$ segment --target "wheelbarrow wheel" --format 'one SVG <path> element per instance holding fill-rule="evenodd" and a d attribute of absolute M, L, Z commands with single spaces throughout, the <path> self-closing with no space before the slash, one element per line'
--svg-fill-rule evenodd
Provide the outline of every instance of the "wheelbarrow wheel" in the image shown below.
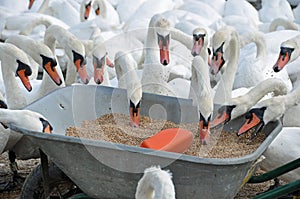
<path fill-rule="evenodd" d="M 79 193 L 81 193 L 81 191 L 63 172 L 53 163 L 49 163 L 49 185 L 50 199 L 59 198 L 63 199 L 64 198 L 68 198 Z M 43 199 L 45 198 L 44 193 L 43 180 L 42 173 L 42 169 L 41 165 L 38 165 L 28 176 L 25 181 L 23 185 L 21 195 L 21 199 L 29 199 L 27 198 L 36 199 Z"/>

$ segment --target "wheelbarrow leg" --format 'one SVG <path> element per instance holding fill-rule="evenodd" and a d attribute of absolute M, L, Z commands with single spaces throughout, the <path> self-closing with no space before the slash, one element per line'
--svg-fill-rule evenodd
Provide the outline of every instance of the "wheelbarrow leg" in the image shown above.
<path fill-rule="evenodd" d="M 41 150 L 38 151 L 40 151 L 40 155 L 42 171 L 43 183 L 45 198 L 49 198 L 49 171 L 48 158 L 46 154 Z"/>

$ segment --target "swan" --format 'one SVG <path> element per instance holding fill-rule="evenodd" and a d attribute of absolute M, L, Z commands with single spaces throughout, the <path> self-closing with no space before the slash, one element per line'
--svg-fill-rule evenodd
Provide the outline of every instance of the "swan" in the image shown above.
<path fill-rule="evenodd" d="M 224 17 L 231 15 L 236 15 L 245 17 L 249 19 L 251 23 L 251 25 L 256 26 L 260 23 L 259 15 L 258 11 L 247 1 L 245 0 L 239 1 L 241 0 L 227 0 L 225 5 L 223 18 Z"/>
<path fill-rule="evenodd" d="M 240 52 L 238 67 L 235 77 L 234 81 L 233 90 L 241 87 L 245 87 L 247 88 L 256 86 L 259 82 L 269 78 L 275 77 L 283 80 L 286 84 L 289 92 L 292 88 L 292 83 L 290 79 L 286 70 L 282 71 L 280 74 L 273 71 L 271 62 L 273 62 L 274 53 L 267 52 L 266 44 L 263 32 L 254 31 L 243 35 L 240 39 L 240 43 L 243 47 Z M 256 46 L 253 50 L 254 45 L 251 43 L 254 42 Z M 257 53 L 251 53 L 255 51 Z"/>
<path fill-rule="evenodd" d="M 156 198 L 163 199 L 175 199 L 175 189 L 174 185 L 172 181 L 172 174 L 167 170 L 163 170 L 158 166 L 152 166 L 150 167 L 145 169 L 142 177 L 139 181 L 137 186 L 135 195 L 135 199 L 152 199 Z"/>
<path fill-rule="evenodd" d="M 268 22 L 272 22 L 275 19 L 281 17 L 279 18 L 284 18 L 294 21 L 295 18 L 294 17 L 293 12 L 290 5 L 287 0 L 275 0 L 271 2 L 267 0 L 262 0 L 262 7 L 258 12 L 260 21 L 264 22 L 264 23 Z"/>
<path fill-rule="evenodd" d="M 21 128 L 26 130 L 39 132 L 50 133 L 52 132 L 53 128 L 45 117 L 41 114 L 40 113 L 29 110 L 16 110 L 4 109 L 0 109 L 0 122 L 7 126 L 13 125 L 14 127 Z"/>
<path fill-rule="evenodd" d="M 290 92 L 285 95 L 282 95 L 274 97 L 258 102 L 254 107 L 249 110 L 245 116 L 247 120 L 243 126 L 239 129 L 238 135 L 240 135 L 246 132 L 250 129 L 252 128 L 256 128 L 254 132 L 254 136 L 255 135 L 262 129 L 264 125 L 268 124 L 270 121 L 274 121 L 281 118 L 286 112 L 289 109 L 294 107 L 298 105 L 300 101 L 300 87 L 298 86 L 295 88 Z M 299 121 L 293 125 L 294 127 L 299 126 L 300 126 L 300 122 Z M 296 117 L 298 116 L 293 116 Z"/>
<path fill-rule="evenodd" d="M 0 43 L 0 49 L 1 53 L 0 54 L 2 73 L 3 77 L 2 77 L 6 92 L 5 91 L 6 101 L 9 109 L 18 109 L 27 105 L 27 102 L 22 90 L 19 86 L 16 79 L 16 75 L 20 78 L 22 83 L 29 93 L 32 89 L 29 79 L 29 77 L 32 73 L 27 55 L 21 50 L 12 44 L 6 43 Z"/>
<path fill-rule="evenodd" d="M 254 87 L 248 90 L 247 94 L 242 95 L 232 98 L 229 104 L 225 105 L 218 109 L 218 113 L 216 117 L 213 119 L 212 123 L 212 127 L 215 128 L 225 124 L 231 120 L 232 120 L 242 115 L 248 111 L 251 108 L 259 101 L 266 99 L 267 95 L 270 93 L 274 96 L 283 95 L 287 94 L 288 91 L 286 85 L 281 79 L 273 78 L 269 78 L 260 82 Z"/>
<path fill-rule="evenodd" d="M 286 67 L 286 69 L 293 83 L 293 85 L 298 84 L 299 80 L 298 75 L 299 77 L 300 72 L 299 68 L 300 60 L 298 58 L 300 54 L 300 47 L 299 49 L 300 41 L 300 33 L 299 35 L 286 40 L 287 41 L 282 42 L 280 46 L 280 50 L 277 62 L 274 64 L 273 68 L 275 72 L 278 72 L 284 70 L 286 65 L 288 65 L 288 67 Z"/>
<path fill-rule="evenodd" d="M 210 64 L 210 60 L 208 52 L 208 43 L 209 37 L 207 32 L 205 28 L 199 27 L 198 27 L 193 30 L 192 37 L 193 38 L 191 41 L 191 37 L 183 37 L 182 33 L 178 33 L 178 31 L 173 31 L 175 30 L 171 30 L 172 38 L 177 40 L 184 44 L 189 50 L 190 48 L 191 53 L 194 57 L 199 55 L 200 56 L 201 56 L 205 63 L 206 63 Z M 189 98 L 189 94 L 190 90 L 185 89 L 190 87 L 191 82 L 188 78 L 184 78 L 178 77 L 171 80 L 170 81 L 170 76 L 169 79 L 168 83 L 174 91 L 176 96 L 176 97 L 188 99 Z M 171 71 L 173 74 L 170 74 L 171 77 L 174 74 L 173 69 L 174 70 L 178 73 L 177 77 L 180 73 L 181 75 L 185 72 L 182 67 L 173 66 Z M 189 72 L 192 71 L 191 67 L 190 69 L 189 67 Z"/>
<path fill-rule="evenodd" d="M 106 0 L 83 0 L 80 7 L 80 17 L 81 21 L 84 21 L 88 19 L 91 10 L 92 8 L 97 16 L 97 17 L 101 17 L 104 19 L 103 22 L 107 23 L 110 25 L 116 25 L 120 24 L 119 14 L 118 13 L 110 3 Z"/>
<path fill-rule="evenodd" d="M 170 26 L 169 21 L 161 15 L 157 14 L 152 17 L 149 26 L 147 36 L 145 43 L 145 58 L 143 66 L 142 83 L 144 93 L 147 92 L 164 95 L 174 96 L 174 91 L 173 93 L 167 83 L 169 77 L 169 73 L 166 69 L 166 65 L 170 64 L 169 54 L 170 32 L 169 28 Z"/>
<path fill-rule="evenodd" d="M 75 1 L 55 0 L 43 0 L 41 4 L 42 5 L 34 5 L 37 4 L 35 0 L 30 2 L 28 7 L 32 12 L 36 12 L 41 14 L 45 14 L 56 18 L 62 21 L 68 25 L 73 26 L 79 23 L 80 22 L 80 18 L 79 13 L 80 4 Z M 35 8 L 38 7 L 40 8 Z"/>
<path fill-rule="evenodd" d="M 130 31 L 135 31 L 136 35 L 135 35 L 140 41 L 144 41 L 145 37 L 146 34 L 147 36 L 147 31 L 149 23 L 154 15 L 165 12 L 165 11 L 172 10 L 175 6 L 176 4 L 171 0 L 158 1 L 154 0 L 145 0 L 138 8 L 134 13 L 125 23 L 122 28 L 125 32 Z"/>
<path fill-rule="evenodd" d="M 86 84 L 89 82 L 89 78 L 87 74 L 85 63 L 86 63 L 85 53 L 85 49 L 83 45 L 80 40 L 79 40 L 71 33 L 69 31 L 58 25 L 50 25 L 46 30 L 44 38 L 44 43 L 51 49 L 53 53 L 55 53 L 56 41 L 65 49 L 66 54 L 69 59 L 68 65 L 67 68 L 66 80 L 65 81 L 66 85 L 70 85 L 76 81 L 76 70 L 79 75 L 81 79 L 82 82 Z"/>
<path fill-rule="evenodd" d="M 0 56 L 3 82 L 5 87 L 5 96 L 8 109 L 18 109 L 23 107 L 27 105 L 27 102 L 22 90 L 19 86 L 18 81 L 17 83 L 16 76 L 20 78 L 24 86 L 29 93 L 32 89 L 30 82 L 29 77 L 32 73 L 29 61 L 27 56 L 24 51 L 21 50 L 12 44 L 8 43 L 0 43 Z M 12 179 L 17 179 L 19 176 L 17 170 L 15 159 L 15 154 L 11 150 L 16 143 L 18 142 L 19 138 L 17 135 L 12 135 L 10 130 L 4 129 L 1 125 L 1 140 L 3 139 L 5 142 L 4 147 L 2 152 L 9 150 L 9 154 L 10 164 L 14 175 Z M 4 133 L 8 133 L 9 137 L 8 138 Z"/>
<path fill-rule="evenodd" d="M 54 24 L 59 25 L 67 29 L 70 27 L 66 24 L 60 20 L 54 17 L 48 15 L 37 13 L 27 12 L 25 13 L 21 13 L 18 15 L 16 15 L 4 18 L 5 19 L 0 20 L 0 30 L 1 34 L 0 35 L 2 40 L 4 40 L 13 35 L 21 34 L 30 36 L 39 40 L 43 40 L 45 29 L 45 25 L 47 28 L 50 24 Z M 42 25 L 44 26 L 39 26 Z"/>
<path fill-rule="evenodd" d="M 296 36 L 281 43 L 279 55 L 277 60 L 273 67 L 274 71 L 277 72 L 282 71 L 283 68 L 290 63 L 295 62 L 300 55 L 300 34 Z"/>
<path fill-rule="evenodd" d="M 130 106 L 129 108 L 130 118 L 131 119 L 130 124 L 133 127 L 139 127 L 140 117 L 140 110 L 142 95 L 142 86 L 139 78 L 137 74 L 136 69 L 137 68 L 136 63 L 130 55 L 120 51 L 116 53 L 115 58 L 115 66 L 118 82 L 118 88 L 122 88 L 127 90 L 127 96 Z"/>
<path fill-rule="evenodd" d="M 299 86 L 300 80 L 299 75 L 300 75 L 298 67 L 300 59 L 298 58 L 300 55 L 300 47 L 299 49 L 300 41 L 300 35 L 298 35 L 294 37 L 285 41 L 281 44 L 279 55 L 277 60 L 273 67 L 274 71 L 280 73 L 283 67 L 284 68 L 287 64 L 287 69 L 291 68 L 291 71 L 293 71 L 293 76 L 292 76 L 294 88 L 300 87 Z M 286 126 L 299 126 L 299 122 L 297 117 L 300 107 L 299 105 L 296 105 L 286 111 L 283 118 L 283 125 Z"/>
<path fill-rule="evenodd" d="M 278 27 L 282 26 L 285 30 L 299 30 L 298 26 L 292 21 L 284 18 L 277 18 L 273 20 L 270 24 L 269 28 L 269 32 L 277 31 Z"/>
<path fill-rule="evenodd" d="M 238 60 L 240 52 L 240 43 L 238 35 L 235 29 L 228 26 L 226 26 L 216 31 L 212 38 L 212 43 L 213 55 L 211 59 L 210 73 L 213 75 L 217 75 L 220 71 L 220 80 L 214 88 L 215 92 L 214 99 L 214 103 L 219 104 L 225 104 L 230 101 L 232 95 L 231 93 L 233 86 L 234 80 L 238 65 Z"/>
<path fill-rule="evenodd" d="M 209 143 L 210 125 L 210 121 L 212 116 L 213 108 L 213 92 L 210 85 L 209 71 L 209 67 L 206 61 L 200 56 L 195 56 L 192 62 L 192 73 L 190 89 L 189 98 L 191 98 L 194 106 L 198 107 L 199 117 L 199 123 L 200 139 L 201 143 L 205 145 Z"/>
<path fill-rule="evenodd" d="M 42 97 L 56 89 L 65 86 L 63 80 L 63 76 L 59 66 L 57 67 L 56 59 L 49 47 L 42 43 L 34 40 L 28 37 L 21 35 L 12 36 L 6 40 L 6 43 L 10 43 L 13 44 L 25 52 L 31 57 L 32 57 L 35 62 L 42 67 L 47 74 L 44 73 L 43 78 L 42 76 L 42 81 L 36 79 L 37 85 L 33 84 L 33 88 L 31 93 L 28 97 L 27 102 L 28 104 Z"/>

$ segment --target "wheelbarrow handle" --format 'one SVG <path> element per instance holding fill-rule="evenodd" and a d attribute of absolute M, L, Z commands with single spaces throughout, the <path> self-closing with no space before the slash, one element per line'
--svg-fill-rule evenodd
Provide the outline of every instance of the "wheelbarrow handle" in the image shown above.
<path fill-rule="evenodd" d="M 300 168 L 300 158 L 297 159 L 292 161 L 275 169 L 260 175 L 256 176 L 252 176 L 247 183 L 259 183 L 263 182 L 268 181 L 277 177 L 288 172 L 298 168 L 299 166 Z"/>
<path fill-rule="evenodd" d="M 297 190 L 300 188 L 300 179 L 295 181 L 279 187 L 268 191 L 260 194 L 255 197 L 251 198 L 254 199 L 271 199 L 278 198 L 282 196 L 284 196 Z"/>

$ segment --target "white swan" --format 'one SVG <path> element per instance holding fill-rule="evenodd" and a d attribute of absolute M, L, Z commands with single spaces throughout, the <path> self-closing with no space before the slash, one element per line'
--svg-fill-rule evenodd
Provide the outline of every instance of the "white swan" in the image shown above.
<path fill-rule="evenodd" d="M 270 22 L 279 17 L 288 19 L 292 21 L 295 19 L 290 5 L 287 0 L 275 0 L 271 2 L 267 0 L 262 0 L 262 8 L 258 11 L 260 20 L 263 22 Z"/>
<path fill-rule="evenodd" d="M 78 24 L 80 22 L 79 11 L 80 4 L 79 3 L 75 1 L 63 0 L 43 0 L 41 4 L 37 5 L 35 5 L 39 3 L 35 0 L 30 2 L 29 7 L 32 12 L 35 12 L 48 15 L 56 18 L 62 21 L 68 25 L 71 26 Z"/>
<path fill-rule="evenodd" d="M 9 127 L 11 125 L 16 126 L 14 127 L 25 129 L 31 131 L 42 132 L 47 133 L 51 133 L 51 132 L 53 128 L 52 127 L 45 117 L 39 113 L 33 111 L 27 110 L 16 110 L 4 109 L 0 109 L 0 122 L 4 124 Z"/>
<path fill-rule="evenodd" d="M 38 65 L 42 67 L 47 74 L 44 73 L 42 80 L 35 80 L 37 84 L 32 84 L 33 86 L 32 92 L 27 97 L 27 102 L 28 104 L 42 97 L 56 89 L 65 86 L 63 80 L 63 76 L 60 68 L 57 64 L 55 56 L 51 50 L 44 44 L 38 41 L 36 41 L 28 37 L 21 35 L 12 36 L 6 40 L 6 43 L 11 43 L 18 47 L 28 54 Z"/>
<path fill-rule="evenodd" d="M 265 39 L 263 33 L 257 31 L 253 31 L 246 34 L 244 34 L 240 40 L 241 46 L 244 46 L 240 52 L 238 68 L 235 76 L 233 88 L 234 89 L 245 87 L 247 88 L 256 86 L 259 82 L 269 78 L 275 77 L 283 80 L 286 84 L 289 92 L 292 88 L 292 84 L 289 78 L 288 74 L 286 70 L 282 71 L 282 73 L 275 73 L 272 68 L 274 54 L 267 51 Z M 256 46 L 252 45 L 252 42 L 254 42 Z"/>
<path fill-rule="evenodd" d="M 23 107 L 27 105 L 27 102 L 22 89 L 20 88 L 16 79 L 16 75 L 20 78 L 22 82 L 29 93 L 32 89 L 28 76 L 30 76 L 32 72 L 31 70 L 29 61 L 27 55 L 21 50 L 12 44 L 6 43 L 0 43 L 0 49 L 1 53 L 0 54 L 2 74 L 6 92 L 5 92 L 8 108 L 13 109 L 18 109 Z"/>
<path fill-rule="evenodd" d="M 193 99 L 193 105 L 198 108 L 199 118 L 199 126 L 200 140 L 202 144 L 208 144 L 210 136 L 210 121 L 212 116 L 213 108 L 213 92 L 211 88 L 209 74 L 209 67 L 206 61 L 200 56 L 196 56 L 193 60 L 192 65 L 192 73 L 190 89 L 189 98 Z"/>
<path fill-rule="evenodd" d="M 93 9 L 95 11 L 96 17 L 102 17 L 103 21 L 104 22 L 110 25 L 116 25 L 120 24 L 119 14 L 118 13 L 110 3 L 106 0 L 85 0 L 83 1 L 82 1 L 80 9 L 80 20 L 83 21 L 87 20 L 90 14 L 90 11 Z"/>
<path fill-rule="evenodd" d="M 218 113 L 216 117 L 213 119 L 212 123 L 212 127 L 218 127 L 240 116 L 245 113 L 251 108 L 259 101 L 265 99 L 269 93 L 273 96 L 283 95 L 287 94 L 287 89 L 286 85 L 281 79 L 273 78 L 269 78 L 267 79 L 262 81 L 257 84 L 256 86 L 251 88 L 246 94 L 236 97 L 232 98 L 230 103 L 227 105 L 225 105 L 218 109 Z"/>
<path fill-rule="evenodd" d="M 147 37 L 145 43 L 145 60 L 143 66 L 143 72 L 142 79 L 143 91 L 158 94 L 165 95 L 174 96 L 174 92 L 171 89 L 167 83 L 169 76 L 169 71 L 166 70 L 166 65 L 168 65 L 170 61 L 169 53 L 170 33 L 169 27 L 170 27 L 169 21 L 161 15 L 159 14 L 153 16 L 149 24 L 148 32 Z"/>
<path fill-rule="evenodd" d="M 172 174 L 168 171 L 163 170 L 158 166 L 153 166 L 146 169 L 145 169 L 143 177 L 139 180 L 136 190 L 135 197 L 135 199 L 152 199 L 156 198 L 159 199 L 175 199 L 175 189 L 174 185 L 172 181 Z"/>
<path fill-rule="evenodd" d="M 212 38 L 212 42 L 213 54 L 211 61 L 210 74 L 215 75 L 221 72 L 220 80 L 214 89 L 215 89 L 214 103 L 223 104 L 229 102 L 231 99 L 232 94 L 231 94 L 233 86 L 234 80 L 238 65 L 238 60 L 240 52 L 240 44 L 238 35 L 236 31 L 230 27 L 226 26 L 216 31 Z"/>
<path fill-rule="evenodd" d="M 89 82 L 89 78 L 86 71 L 85 61 L 85 49 L 82 43 L 71 33 L 62 27 L 57 25 L 50 25 L 52 26 L 48 27 L 45 33 L 44 39 L 44 43 L 51 49 L 53 53 L 55 52 L 56 42 L 57 41 L 65 50 L 66 54 L 69 59 L 68 65 L 67 68 L 66 80 L 65 81 L 66 85 L 71 85 L 71 84 L 76 82 L 76 70 L 79 75 L 81 79 L 82 82 L 86 84 Z"/>
<path fill-rule="evenodd" d="M 273 67 L 274 71 L 277 72 L 282 71 L 283 68 L 287 65 L 291 63 L 296 61 L 300 55 L 300 34 L 296 36 L 281 43 L 280 48 L 279 56 L 274 66 Z"/>
<path fill-rule="evenodd" d="M 300 87 L 298 86 L 295 88 L 290 92 L 285 95 L 278 96 L 267 99 L 257 103 L 246 115 L 247 120 L 243 126 L 239 129 L 238 135 L 240 135 L 246 132 L 250 129 L 255 127 L 256 129 L 254 132 L 254 134 L 258 132 L 262 129 L 263 126 L 267 124 L 271 121 L 274 121 L 281 118 L 286 112 L 289 109 L 296 106 L 300 103 Z M 296 127 L 294 126 L 300 126 L 300 122 L 299 121 L 292 126 Z M 294 117 L 298 117 L 294 115 Z"/>
<path fill-rule="evenodd" d="M 140 118 L 140 110 L 142 95 L 142 86 L 139 78 L 137 74 L 136 69 L 137 68 L 136 63 L 130 55 L 123 52 L 118 52 L 115 56 L 115 66 L 118 82 L 118 88 L 122 88 L 127 90 L 127 96 L 130 106 L 129 110 L 131 121 L 130 120 L 130 125 L 134 127 L 138 127 L 139 126 Z"/>

